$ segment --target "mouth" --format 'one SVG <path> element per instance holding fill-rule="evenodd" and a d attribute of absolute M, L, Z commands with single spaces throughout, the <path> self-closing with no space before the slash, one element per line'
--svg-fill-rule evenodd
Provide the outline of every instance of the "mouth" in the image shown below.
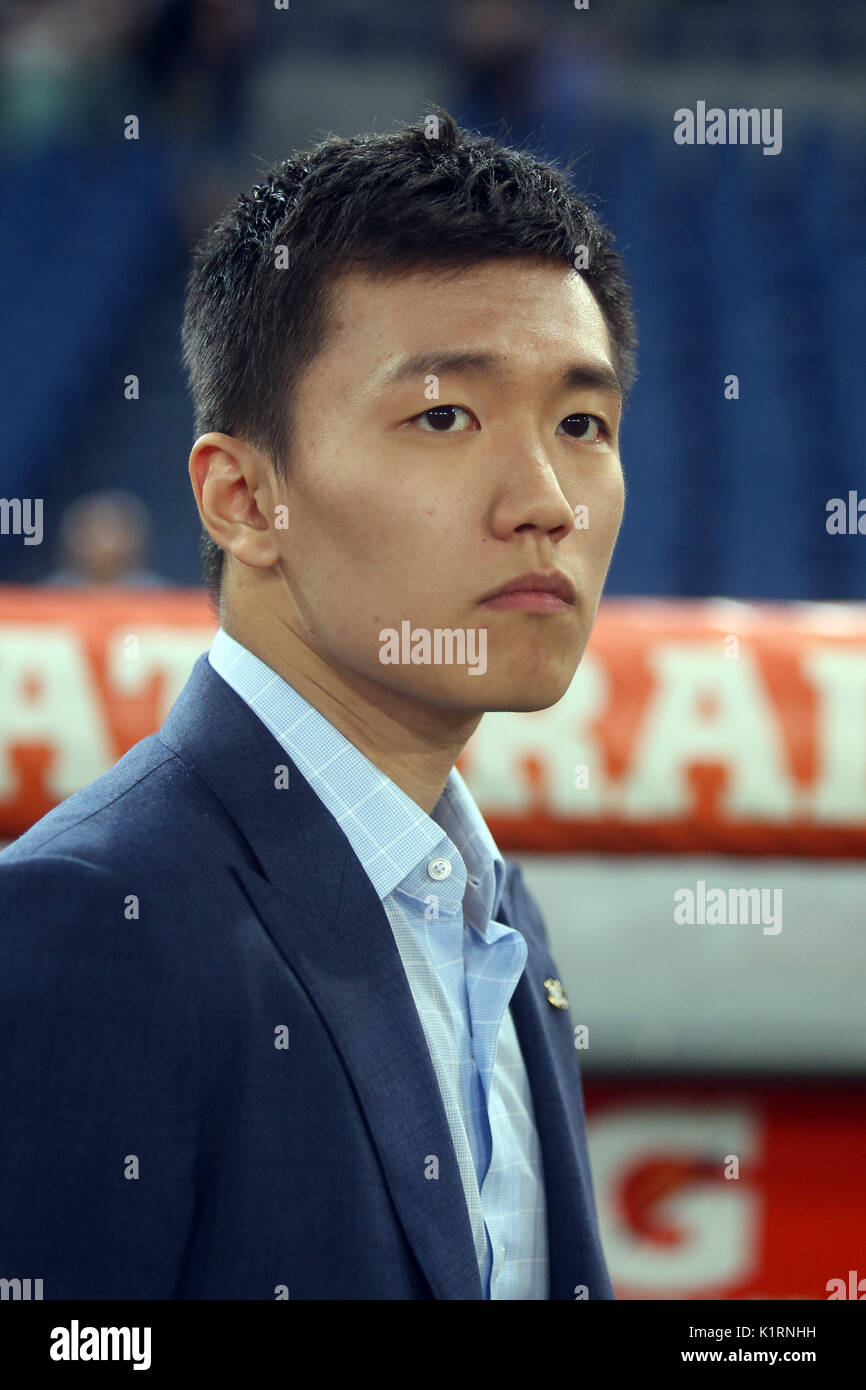
<path fill-rule="evenodd" d="M 492 609 L 517 609 L 525 611 L 548 612 L 563 611 L 575 605 L 577 596 L 573 583 L 560 571 L 524 574 L 490 591 L 479 600 L 480 604 Z"/>

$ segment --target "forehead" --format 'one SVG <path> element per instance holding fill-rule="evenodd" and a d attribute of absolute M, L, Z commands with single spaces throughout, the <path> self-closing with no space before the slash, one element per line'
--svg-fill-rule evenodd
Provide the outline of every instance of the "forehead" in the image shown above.
<path fill-rule="evenodd" d="M 398 357 L 420 353 L 433 343 L 451 348 L 481 348 L 505 355 L 516 367 L 581 353 L 611 362 L 609 335 L 599 305 L 583 278 L 568 265 L 541 257 L 502 257 L 464 268 L 428 266 L 391 275 L 370 275 L 362 270 L 349 270 L 336 281 L 330 297 L 330 333 L 321 355 L 323 367 L 337 371 L 350 365 L 354 381 L 375 379 Z"/>

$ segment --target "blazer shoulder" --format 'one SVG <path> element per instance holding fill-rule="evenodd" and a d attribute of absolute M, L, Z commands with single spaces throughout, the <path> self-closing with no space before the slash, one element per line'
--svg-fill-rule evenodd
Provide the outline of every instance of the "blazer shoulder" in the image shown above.
<path fill-rule="evenodd" d="M 212 851 L 215 827 L 222 825 L 225 834 L 231 834 L 231 821 L 218 799 L 200 776 L 155 734 L 135 745 L 108 771 L 52 809 L 0 853 L 0 899 L 6 883 L 26 881 L 32 873 L 46 875 L 46 883 L 65 874 L 83 883 L 88 869 L 92 875 L 116 876 L 129 882 L 129 875 L 147 872 L 163 875 L 175 863 L 179 871 L 192 854 L 203 852 L 202 837 L 206 835 Z"/>

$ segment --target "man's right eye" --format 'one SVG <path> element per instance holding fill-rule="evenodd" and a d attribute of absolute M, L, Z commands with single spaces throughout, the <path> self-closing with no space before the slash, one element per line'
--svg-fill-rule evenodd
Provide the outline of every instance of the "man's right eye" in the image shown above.
<path fill-rule="evenodd" d="M 440 405 L 429 409 L 414 417 L 406 423 L 417 423 L 424 432 L 449 433 L 464 432 L 466 425 L 461 428 L 451 428 L 459 423 L 460 418 L 475 419 L 466 408 L 455 405 Z"/>

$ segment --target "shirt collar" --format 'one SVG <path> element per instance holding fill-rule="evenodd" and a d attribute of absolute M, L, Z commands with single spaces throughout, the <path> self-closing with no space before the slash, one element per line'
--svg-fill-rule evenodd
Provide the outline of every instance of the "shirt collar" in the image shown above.
<path fill-rule="evenodd" d="M 488 918 L 496 920 L 501 901 L 505 878 L 505 862 L 476 803 L 459 771 L 454 767 L 450 771 L 443 793 L 433 810 L 433 818 L 445 831 L 452 843 L 457 847 L 466 866 L 469 883 L 477 888 Z"/>

